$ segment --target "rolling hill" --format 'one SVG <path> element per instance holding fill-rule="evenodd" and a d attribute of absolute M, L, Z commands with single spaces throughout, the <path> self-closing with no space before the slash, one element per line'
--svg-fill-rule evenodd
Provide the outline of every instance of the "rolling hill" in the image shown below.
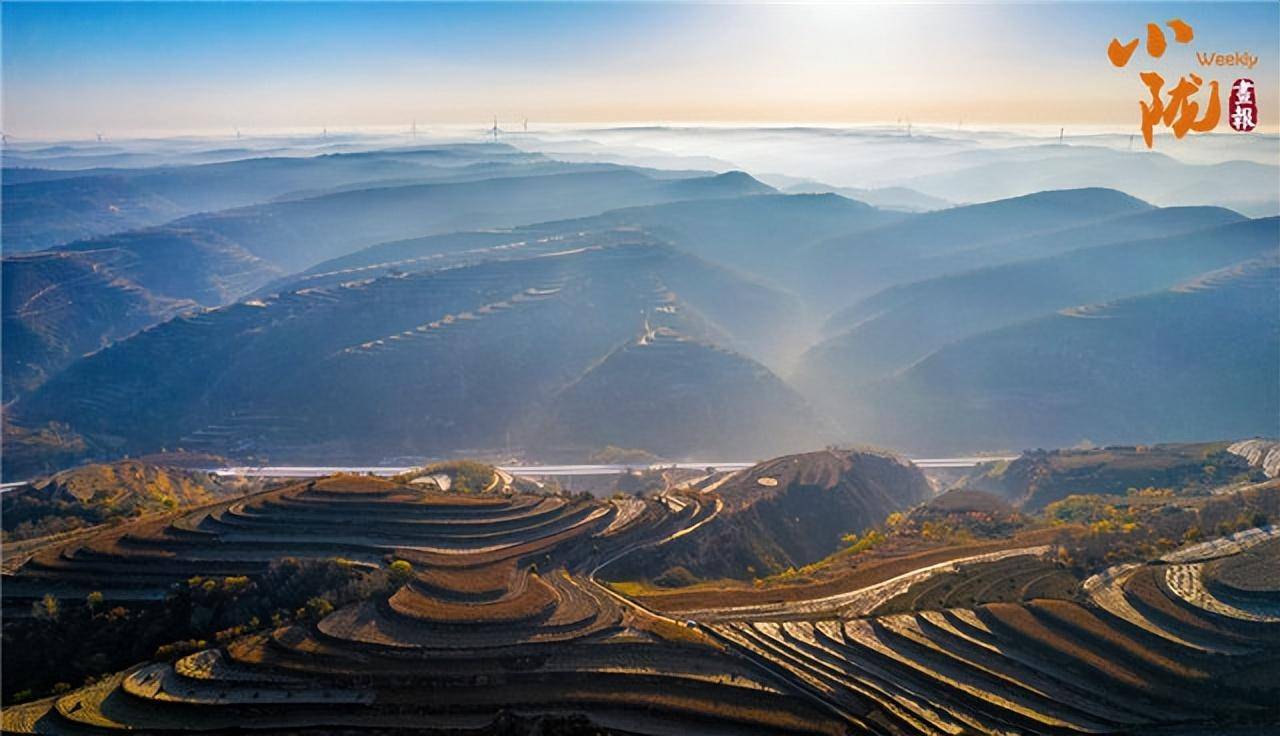
<path fill-rule="evenodd" d="M 543 405 L 609 353 L 638 335 L 644 314 L 654 324 L 718 344 L 733 343 L 735 336 L 774 332 L 789 321 L 788 300 L 729 272 L 640 237 L 630 243 L 572 248 L 558 253 L 378 279 L 346 286 L 302 291 L 180 316 L 83 359 L 13 406 L 13 417 L 37 427 L 49 421 L 68 421 L 92 443 L 132 451 L 179 447 L 230 453 L 292 453 L 290 457 L 382 457 L 392 454 L 432 454 L 463 448 L 502 446 L 509 436 L 518 442 L 540 422 Z M 635 402 L 650 399 L 632 391 Z"/>
<path fill-rule="evenodd" d="M 852 390 L 907 367 L 945 345 L 985 332 L 1077 305 L 1108 301 L 1171 287 L 1181 281 L 1274 251 L 1280 219 L 1268 218 L 1205 228 L 1184 234 L 1084 248 L 1053 256 L 949 275 L 892 288 L 861 301 L 840 315 L 852 328 L 814 347 L 804 360 L 798 384 L 810 387 L 813 392 Z M 1209 221 L 1217 219 L 1219 212 L 1209 211 Z"/>
<path fill-rule="evenodd" d="M 3 493 L 3 527 L 7 541 L 66 531 L 106 522 L 116 522 L 150 513 L 165 512 L 207 503 L 243 492 L 244 488 L 240 481 L 224 481 L 208 473 L 163 467 L 132 460 L 124 460 L 106 464 L 87 465 L 64 471 Z"/>
<path fill-rule="evenodd" d="M 131 281 L 99 268 L 94 262 L 74 252 L 32 254 L 5 258 L 0 265 L 3 282 L 3 392 L 6 403 L 18 394 L 33 388 L 80 356 L 98 349 L 111 341 L 163 320 L 194 304 L 189 301 L 159 297 Z"/>
<path fill-rule="evenodd" d="M 705 259 L 793 289 L 798 285 L 796 269 L 798 257 L 813 243 L 838 235 L 844 235 L 906 220 L 910 215 L 885 211 L 835 194 L 767 194 L 747 197 L 693 200 L 615 210 L 597 216 L 563 224 L 590 227 L 638 227 L 665 239 L 683 250 Z"/>
<path fill-rule="evenodd" d="M 540 176 L 522 176 L 451 183 L 419 184 L 346 191 L 298 200 L 283 201 L 182 218 L 171 225 L 220 235 L 286 271 L 300 270 L 365 246 L 398 239 L 477 228 L 506 227 L 533 222 L 586 215 L 618 207 L 691 198 L 730 196 L 773 191 L 768 187 L 739 172 L 689 179 L 656 179 L 634 170 L 621 169 Z"/>
<path fill-rule="evenodd" d="M 1003 240 L 937 255 L 917 263 L 916 277 L 910 283 L 928 281 L 944 276 L 1022 261 L 1044 258 L 1086 248 L 1175 235 L 1246 220 L 1244 216 L 1230 210 L 1214 207 L 1166 207 L 1140 211 L 1069 228 L 1012 240 Z M 866 318 L 868 311 L 874 311 L 876 302 L 884 294 L 878 293 L 831 315 L 824 326 L 824 332 L 829 335 L 839 334 Z M 891 287 L 883 293 L 894 293 L 899 288 L 911 288 L 909 283 L 899 287 Z"/>
<path fill-rule="evenodd" d="M 886 212 L 836 195 L 755 195 L 688 200 L 619 209 L 584 218 L 546 222 L 509 229 L 453 233 L 382 243 L 320 263 L 302 272 L 272 281 L 257 291 L 260 296 L 282 291 L 325 286 L 381 276 L 505 258 L 524 257 L 533 252 L 553 252 L 589 233 L 601 236 L 637 230 L 663 240 L 683 251 L 751 277 L 773 289 L 792 290 L 800 302 L 805 300 L 805 290 L 797 288 L 796 261 L 807 245 L 832 234 L 852 232 L 903 219 L 907 215 Z M 812 320 L 795 320 L 782 332 L 759 335 L 738 345 L 773 369 L 785 369 L 813 340 Z"/>
<path fill-rule="evenodd" d="M 903 371 L 859 391 L 843 406 L 841 417 L 853 434 L 905 448 L 941 452 L 1002 448 L 1071 446 L 1085 439 L 1103 443 L 1193 441 L 1225 436 L 1275 435 L 1280 406 L 1280 389 L 1273 370 L 1280 361 L 1280 328 L 1273 317 L 1280 311 L 1280 298 L 1275 288 L 1280 269 L 1273 254 L 1199 277 L 1172 289 L 1093 306 L 1080 307 L 970 337 L 943 347 Z"/>
<path fill-rule="evenodd" d="M 31 388 L 66 365 L 69 360 L 172 315 L 177 309 L 156 304 L 222 306 L 277 280 L 286 272 L 381 240 L 466 227 L 507 226 L 544 218 L 592 213 L 615 206 L 690 196 L 701 197 L 771 191 L 745 175 L 687 176 L 681 172 L 648 175 L 619 167 L 582 166 L 532 160 L 503 145 L 498 151 L 521 162 L 479 163 L 468 147 L 297 159 L 260 159 L 137 175 L 126 180 L 131 183 L 159 176 L 171 192 L 186 188 L 189 198 L 210 200 L 261 170 L 265 183 L 245 185 L 242 197 L 257 196 L 302 183 L 319 166 L 316 183 L 383 171 L 384 155 L 396 166 L 402 158 L 446 163 L 436 169 L 458 177 L 458 181 L 351 190 L 195 215 L 169 223 L 70 243 L 43 255 L 3 260 L 6 284 L 27 281 L 54 287 L 40 293 L 44 308 L 38 312 L 6 297 L 4 317 L 16 340 L 5 339 L 6 398 Z M 93 303 L 114 304 L 112 295 L 94 291 L 102 285 L 118 289 L 125 285 L 145 308 L 98 309 Z M 50 266 L 59 260 L 93 271 L 94 277 L 76 282 L 78 298 L 68 299 L 71 289 L 58 287 L 57 279 L 76 275 Z M 524 176 L 475 180 L 490 172 L 520 170 Z M 531 175 L 535 170 L 561 171 L 568 168 L 579 173 Z M 444 240 L 452 244 L 468 240 L 465 234 Z M 33 184 L 81 182 L 75 178 Z"/>
<path fill-rule="evenodd" d="M 962 482 L 966 487 L 987 490 L 1015 502 L 1024 509 L 1037 510 L 1071 495 L 1124 495 L 1131 489 L 1153 488 L 1196 492 L 1229 483 L 1240 476 L 1266 478 L 1261 469 L 1255 472 L 1248 460 L 1228 451 L 1228 443 L 1166 444 L 1146 446 L 1115 446 L 1093 449 L 1027 451 L 1015 460 L 977 469 Z"/>
<path fill-rule="evenodd" d="M 1219 161 L 1211 164 L 1189 163 L 1158 152 L 1133 152 L 1086 145 L 1033 145 L 959 152 L 933 162 L 938 170 L 896 182 L 926 193 L 955 201 L 976 202 L 1011 197 L 1025 192 L 1091 186 L 1114 188 L 1164 206 L 1211 205 L 1228 207 L 1252 216 L 1275 216 L 1280 209 L 1275 183 L 1279 170 L 1276 165 L 1244 160 Z M 1233 186 L 1223 189 L 1222 181 L 1233 181 Z"/>
<path fill-rule="evenodd" d="M 157 225 L 185 215 L 250 205 L 304 190 L 322 190 L 344 186 L 370 187 L 374 182 L 400 181 L 459 180 L 567 171 L 571 165 L 548 161 L 539 155 L 523 153 L 503 144 L 455 144 L 420 148 L 301 156 L 263 156 L 195 165 L 100 168 L 75 170 L 5 168 L 4 174 L 3 209 L 6 250 L 11 253 L 34 250 L 121 231 Z"/>
<path fill-rule="evenodd" d="M 935 211 L 917 215 L 899 223 L 826 240 L 813 245 L 802 261 L 802 279 L 815 301 L 834 310 L 889 286 L 917 280 L 931 259 L 993 243 L 1061 230 L 1152 209 L 1150 205 L 1118 191 L 1103 189 L 1082 189 L 1044 192 L 1004 200 Z"/>
<path fill-rule="evenodd" d="M 928 483 L 920 469 L 894 456 L 864 451 L 826 450 L 771 459 L 739 473 L 715 489 L 723 500 L 723 509 L 694 535 L 672 540 L 662 546 L 636 554 L 605 571 L 608 579 L 683 579 L 677 585 L 700 579 L 762 577 L 818 561 L 840 548 L 842 535 L 859 532 L 883 521 L 888 514 L 924 501 L 932 494 Z"/>
<path fill-rule="evenodd" d="M 0 260 L 5 292 L 3 299 L 3 364 L 5 401 L 32 389 L 76 359 L 127 335 L 165 320 L 185 309 L 221 305 L 279 272 L 220 236 L 169 228 L 154 228 L 115 235 L 107 241 L 84 241 L 62 249 L 10 256 Z"/>
<path fill-rule="evenodd" d="M 624 205 L 671 200 L 687 196 L 730 196 L 771 191 L 749 177 L 731 174 L 691 179 L 656 179 L 632 170 L 613 170 L 380 187 L 347 191 L 192 215 L 157 227 L 125 232 L 66 244 L 61 250 L 107 253 L 145 270 L 156 257 L 196 262 L 182 269 L 197 291 L 212 281 L 223 285 L 221 294 L 203 295 L 170 288 L 161 293 L 213 305 L 239 298 L 284 273 L 305 269 L 325 260 L 381 242 L 468 229 L 511 226 L 548 219 L 589 214 Z M 215 252 L 225 263 L 187 251 Z M 254 268 L 245 268 L 246 257 L 262 262 Z"/>
<path fill-rule="evenodd" d="M 545 443 L 597 448 L 603 445 L 642 449 L 667 458 L 753 458 L 766 453 L 821 445 L 832 436 L 830 429 L 795 392 L 763 366 L 741 355 L 686 338 L 667 328 L 659 328 L 614 351 L 557 395 L 548 410 L 548 431 L 540 436 Z"/>

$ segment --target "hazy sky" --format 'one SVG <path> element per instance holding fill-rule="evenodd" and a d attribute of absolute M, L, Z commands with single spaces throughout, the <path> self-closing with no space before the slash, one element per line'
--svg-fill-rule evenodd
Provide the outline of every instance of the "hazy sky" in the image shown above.
<path fill-rule="evenodd" d="M 921 122 L 1095 124 L 1136 129 L 1144 89 L 1137 74 L 1151 68 L 1172 81 L 1191 71 L 1228 85 L 1240 76 L 1259 83 L 1262 122 L 1272 128 L 1280 118 L 1280 3 L 1132 3 L 764 5 L 638 3 L 323 3 L 132 3 L 54 4 L 5 2 L 3 6 L 3 124 L 10 135 L 43 138 L 88 135 L 99 129 L 113 135 L 291 128 L 326 125 L 331 129 L 392 124 L 486 123 L 491 116 L 549 122 L 688 121 L 817 122 L 883 122 L 905 117 Z M 1126 69 L 1114 69 L 1104 53 L 1111 38 L 1145 37 L 1145 24 L 1177 17 L 1193 25 L 1197 37 L 1189 47 L 1171 43 L 1163 59 L 1149 60 L 1140 49 Z M 1199 67 L 1193 52 L 1249 52 L 1260 58 L 1253 70 Z"/>

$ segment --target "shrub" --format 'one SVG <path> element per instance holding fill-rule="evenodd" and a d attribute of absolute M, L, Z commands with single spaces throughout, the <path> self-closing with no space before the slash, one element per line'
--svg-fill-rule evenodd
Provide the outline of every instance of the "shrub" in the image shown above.
<path fill-rule="evenodd" d="M 174 661 L 182 657 L 199 651 L 207 648 L 207 640 L 188 639 L 159 646 L 156 650 L 155 654 L 155 658 L 159 660 L 170 661 Z"/>
<path fill-rule="evenodd" d="M 398 585 L 402 585 L 407 582 L 412 578 L 413 572 L 411 564 L 405 560 L 397 559 L 390 564 L 389 569 L 389 577 L 392 583 Z"/>
<path fill-rule="evenodd" d="M 314 620 L 321 618 L 335 610 L 333 604 L 325 598 L 321 597 L 311 597 L 307 602 L 305 606 L 297 612 L 297 617 Z"/>
<path fill-rule="evenodd" d="M 40 600 L 33 604 L 32 614 L 36 619 L 51 621 L 56 621 L 60 615 L 60 605 L 58 599 L 51 594 L 47 593 Z"/>
<path fill-rule="evenodd" d="M 699 578 L 683 566 L 673 566 L 665 571 L 653 581 L 657 584 L 664 587 L 682 587 L 692 585 L 700 582 Z"/>

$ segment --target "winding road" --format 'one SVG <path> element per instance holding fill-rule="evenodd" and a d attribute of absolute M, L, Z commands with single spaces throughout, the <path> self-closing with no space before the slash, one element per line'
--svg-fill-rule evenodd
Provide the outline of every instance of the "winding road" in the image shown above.
<path fill-rule="evenodd" d="M 839 718 L 863 729 L 865 733 L 880 736 L 883 732 L 825 696 L 823 692 L 808 683 L 798 680 L 785 670 L 741 647 L 735 642 L 723 636 L 710 627 L 697 625 L 698 631 L 722 646 L 724 650 L 778 681 L 786 684 L 799 694 Z M 589 582 L 625 608 L 633 608 L 654 619 L 678 626 L 686 626 L 691 622 L 679 620 L 663 614 L 617 592 L 597 579 L 597 575 L 602 569 L 637 550 L 661 545 L 692 532 L 714 519 L 723 508 L 723 502 L 717 497 L 715 511 L 705 519 L 662 538 L 629 546 L 607 558 L 591 569 L 587 576 Z"/>

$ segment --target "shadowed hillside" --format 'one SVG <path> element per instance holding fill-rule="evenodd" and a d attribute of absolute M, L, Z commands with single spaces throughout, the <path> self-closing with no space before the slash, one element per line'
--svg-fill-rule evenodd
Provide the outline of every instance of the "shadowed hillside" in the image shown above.
<path fill-rule="evenodd" d="M 836 335 L 856 325 L 868 316 L 869 308 L 888 295 L 914 288 L 914 284 L 934 281 L 942 276 L 989 268 L 1020 261 L 1034 260 L 1099 246 L 1158 238 L 1214 228 L 1249 219 L 1230 210 L 1214 207 L 1166 207 L 1135 212 L 1074 227 L 1012 240 L 1004 240 L 942 254 L 917 263 L 916 277 L 908 284 L 892 287 L 853 304 L 832 315 L 824 326 L 824 333 Z"/>
<path fill-rule="evenodd" d="M 21 335 L 13 343 L 6 335 L 5 398 L 34 387 L 78 356 L 172 315 L 175 309 L 155 305 L 186 300 L 205 306 L 220 306 L 243 297 L 289 272 L 379 241 L 473 227 L 509 226 L 548 218 L 583 215 L 618 206 L 693 197 L 702 198 L 772 191 L 743 173 L 704 177 L 675 172 L 645 173 L 613 166 L 567 164 L 518 153 L 506 146 L 463 146 L 409 151 L 389 151 L 296 159 L 251 159 L 223 164 L 132 172 L 128 179 L 214 205 L 233 199 L 251 201 L 306 182 L 306 172 L 316 174 L 315 185 L 413 168 L 419 175 L 411 184 L 356 189 L 192 215 L 169 223 L 72 242 L 45 255 L 4 259 L 6 288 L 25 280 L 55 287 L 44 291 L 19 289 L 39 294 L 40 309 L 5 298 L 5 324 Z M 109 304 L 118 297 L 99 292 L 95 279 L 114 289 L 127 287 L 146 307 L 103 310 L 93 304 Z M 49 265 L 57 257 L 73 259 L 94 274 L 84 280 Z M 469 243 L 466 233 L 442 239 L 441 252 Z M 90 182 L 86 177 L 30 182 L 33 187 Z M 238 195 L 230 191 L 235 181 L 251 180 Z M 473 262 L 503 255 L 492 251 L 465 261 Z M 83 289 L 74 298 L 64 279 Z M 454 264 L 428 263 L 428 268 Z"/>
<path fill-rule="evenodd" d="M 1261 470 L 1254 471 L 1247 459 L 1229 452 L 1226 443 L 1214 443 L 1135 446 L 1115 446 L 1102 449 L 1035 451 L 1026 452 L 1016 460 L 977 470 L 963 481 L 966 486 L 995 492 L 1027 509 L 1038 509 L 1071 495 L 1123 495 L 1131 489 L 1160 488 L 1178 492 L 1197 493 L 1242 480 L 1266 479 Z"/>
<path fill-rule="evenodd" d="M 613 210 L 597 216 L 535 224 L 505 230 L 450 233 L 378 244 L 316 265 L 303 272 L 273 281 L 259 290 L 259 294 L 329 285 L 380 276 L 553 251 L 589 233 L 634 229 L 669 243 L 683 251 L 753 278 L 772 289 L 793 290 L 799 303 L 807 300 L 804 290 L 797 288 L 797 259 L 812 242 L 831 235 L 865 229 L 906 217 L 833 195 L 758 195 L 691 200 Z M 811 320 L 794 320 L 782 332 L 752 335 L 737 346 L 776 370 L 785 370 L 814 339 Z"/>
<path fill-rule="evenodd" d="M 798 286 L 797 260 L 809 245 L 832 236 L 857 232 L 907 219 L 910 215 L 885 211 L 833 194 L 769 195 L 688 201 L 610 211 L 598 216 L 570 222 L 563 225 L 639 227 L 667 240 L 682 249 L 706 259 L 791 288 Z"/>
<path fill-rule="evenodd" d="M 1280 219 L 1247 220 L 1168 237 L 1125 242 L 1075 250 L 1060 255 L 956 274 L 892 288 L 856 304 L 840 316 L 852 328 L 814 347 L 803 361 L 801 384 L 815 392 L 852 390 L 905 368 L 949 343 L 1077 305 L 1108 301 L 1167 288 L 1192 277 L 1274 251 Z"/>
<path fill-rule="evenodd" d="M 660 328 L 611 353 L 556 396 L 548 411 L 549 435 L 543 436 L 542 442 L 598 449 L 606 445 L 643 449 L 667 458 L 751 458 L 762 454 L 817 445 L 830 438 L 830 430 L 798 395 L 767 369 L 745 357 L 682 336 L 669 329 Z"/>
<path fill-rule="evenodd" d="M 194 303 L 156 296 L 133 282 L 96 267 L 92 261 L 72 253 L 49 253 L 5 258 L 0 264 L 3 277 L 3 393 L 6 403 L 21 392 L 34 388 L 73 360 L 112 341 L 167 318 Z"/>
<path fill-rule="evenodd" d="M 490 179 L 473 182 L 411 185 L 360 190 L 192 216 L 172 223 L 176 226 L 222 235 L 259 257 L 286 270 L 298 270 L 367 245 L 409 237 L 481 227 L 507 226 L 592 213 L 623 206 L 683 199 L 762 193 L 772 189 L 743 174 L 725 174 L 701 179 L 659 180 L 631 170 L 608 171 Z"/>
<path fill-rule="evenodd" d="M 723 509 L 696 534 L 674 540 L 659 548 L 634 555 L 605 571 L 608 578 L 666 580 L 678 585 L 702 579 L 763 577 L 820 560 L 840 548 L 842 537 L 881 522 L 889 513 L 915 505 L 930 497 L 930 488 L 923 474 L 908 462 L 892 456 L 860 451 L 829 450 L 775 458 L 735 475 L 714 489 L 723 500 Z"/>
<path fill-rule="evenodd" d="M 1280 303 L 1275 287 L 1280 271 L 1274 258 L 1265 258 L 1206 275 L 1171 290 L 1100 305 L 1079 308 L 968 338 L 940 349 L 908 369 L 864 390 L 846 407 L 843 416 L 857 436 L 870 436 L 896 446 L 937 452 L 1035 446 L 1071 446 L 1086 438 L 1096 442 L 1187 441 L 1214 437 L 1275 434 L 1280 392 L 1273 370 L 1280 361 L 1280 329 L 1275 320 Z"/>
<path fill-rule="evenodd" d="M 547 238 L 561 238 L 577 232 L 627 228 L 640 229 L 709 261 L 746 273 L 773 284 L 793 285 L 795 276 L 795 258 L 808 244 L 831 235 L 869 228 L 906 217 L 902 214 L 881 211 L 858 202 L 832 195 L 791 195 L 757 194 L 748 196 L 690 200 L 612 210 L 595 216 L 521 226 L 505 231 L 460 232 L 378 244 L 324 262 L 270 285 L 276 289 L 315 285 L 321 275 L 347 273 L 346 278 L 367 277 L 389 269 L 410 270 L 432 267 L 432 260 L 450 253 L 520 244 Z"/>
<path fill-rule="evenodd" d="M 901 223 L 823 241 L 814 245 L 804 259 L 804 282 L 817 302 L 836 309 L 893 284 L 917 280 L 921 267 L 928 268 L 929 260 L 983 245 L 1051 232 L 1151 209 L 1151 205 L 1118 191 L 1103 189 L 1082 189 L 1059 191 L 1049 191 L 1003 200 L 919 214 Z"/>
<path fill-rule="evenodd" d="M 51 420 L 68 421 L 91 441 L 141 451 L 173 446 L 224 453 L 239 451 L 379 457 L 395 454 L 429 454 L 457 448 L 498 447 L 540 424 L 544 402 L 640 331 L 643 314 L 655 325 L 722 344 L 739 334 L 775 330 L 770 321 L 787 321 L 786 303 L 731 273 L 643 239 L 609 247 L 583 246 L 554 254 L 374 280 L 353 285 L 303 291 L 179 317 L 82 360 L 15 406 L 14 417 L 39 425 Z"/>

